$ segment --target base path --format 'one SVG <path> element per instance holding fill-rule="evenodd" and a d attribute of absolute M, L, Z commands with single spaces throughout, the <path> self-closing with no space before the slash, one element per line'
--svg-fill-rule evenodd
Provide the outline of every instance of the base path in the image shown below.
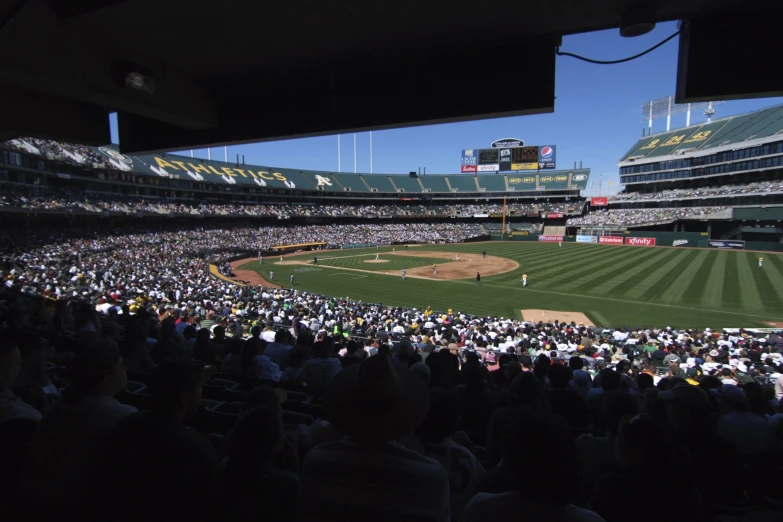
<path fill-rule="evenodd" d="M 491 276 L 511 271 L 519 268 L 519 264 L 509 259 L 493 256 L 483 257 L 479 254 L 461 254 L 459 262 L 455 260 L 455 253 L 435 251 L 418 251 L 400 251 L 395 254 L 399 256 L 436 258 L 444 259 L 443 263 L 437 265 L 437 274 L 433 274 L 432 267 L 428 266 L 407 269 L 407 277 L 435 280 L 450 280 L 475 278 L 477 271 L 483 276 Z"/>
<path fill-rule="evenodd" d="M 546 323 L 552 323 L 556 320 L 567 323 L 574 322 L 578 325 L 581 323 L 587 326 L 595 326 L 593 322 L 584 314 L 580 312 L 569 312 L 533 309 L 521 310 L 522 316 L 524 321 L 533 322 L 537 322 L 542 321 Z"/>
<path fill-rule="evenodd" d="M 262 286 L 270 288 L 279 289 L 283 287 L 270 283 L 263 278 L 255 271 L 238 269 L 237 267 L 241 266 L 249 262 L 257 260 L 257 258 L 247 258 L 231 262 L 232 271 L 235 276 L 233 279 L 245 281 L 248 281 L 250 285 L 258 286 Z"/>

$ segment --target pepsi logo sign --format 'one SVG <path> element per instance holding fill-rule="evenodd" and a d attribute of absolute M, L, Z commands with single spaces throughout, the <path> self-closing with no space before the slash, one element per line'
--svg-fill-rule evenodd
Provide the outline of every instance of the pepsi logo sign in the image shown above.
<path fill-rule="evenodd" d="M 549 146 L 545 146 L 541 148 L 540 153 L 541 157 L 546 159 L 552 157 L 552 156 L 554 152 L 553 148 Z"/>

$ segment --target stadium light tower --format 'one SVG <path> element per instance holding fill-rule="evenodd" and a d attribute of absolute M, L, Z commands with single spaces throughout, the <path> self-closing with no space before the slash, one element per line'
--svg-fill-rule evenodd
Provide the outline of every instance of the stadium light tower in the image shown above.
<path fill-rule="evenodd" d="M 666 116 L 667 120 L 666 132 L 671 128 L 671 114 L 686 113 L 686 127 L 690 127 L 690 121 L 691 111 L 704 108 L 713 111 L 708 115 L 705 113 L 710 120 L 715 111 L 711 106 L 724 103 L 723 101 L 705 102 L 682 104 L 676 104 L 673 95 L 666 97 L 642 103 L 642 121 L 648 120 L 649 134 L 652 130 L 653 120 Z"/>

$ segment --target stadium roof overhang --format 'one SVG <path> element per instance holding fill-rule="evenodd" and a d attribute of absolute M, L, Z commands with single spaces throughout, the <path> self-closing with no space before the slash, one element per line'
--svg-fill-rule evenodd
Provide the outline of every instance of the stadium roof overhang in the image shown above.
<path fill-rule="evenodd" d="M 123 152 L 148 152 L 434 123 L 554 111 L 555 49 L 562 35 L 618 27 L 624 12 L 639 0 L 498 0 L 492 3 L 436 0 L 341 0 L 262 2 L 245 0 L 153 2 L 138 0 L 0 0 L 0 95 L 6 103 L 0 114 L 0 140 L 25 135 L 100 145 L 109 141 L 107 114 L 117 110 Z M 764 7 L 766 0 L 650 0 L 656 22 Z"/>

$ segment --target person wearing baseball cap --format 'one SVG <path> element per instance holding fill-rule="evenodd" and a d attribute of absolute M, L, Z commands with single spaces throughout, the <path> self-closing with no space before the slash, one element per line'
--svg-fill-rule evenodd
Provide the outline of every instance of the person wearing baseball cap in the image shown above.
<path fill-rule="evenodd" d="M 202 383 L 214 375 L 216 369 L 185 356 L 168 358 L 154 369 L 148 383 L 150 411 L 126 418 L 113 429 L 96 450 L 98 464 L 92 477 L 91 498 L 98 500 L 98 517 L 117 517 L 117 509 L 122 509 L 121 520 L 178 520 L 201 521 L 207 517 L 210 494 L 216 476 L 218 463 L 213 445 L 192 429 L 184 425 L 184 420 L 198 409 L 201 401 Z"/>

